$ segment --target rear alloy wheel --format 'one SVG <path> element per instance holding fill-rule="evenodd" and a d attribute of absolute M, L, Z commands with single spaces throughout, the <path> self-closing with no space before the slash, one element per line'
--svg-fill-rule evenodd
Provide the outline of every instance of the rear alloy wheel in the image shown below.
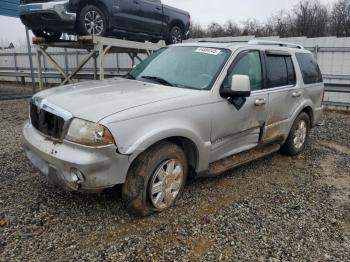
<path fill-rule="evenodd" d="M 180 27 L 176 26 L 175 26 L 173 27 L 172 27 L 169 33 L 168 39 L 166 40 L 166 44 L 169 45 L 175 44 L 182 43 L 183 39 L 183 35 L 184 35 L 183 31 Z"/>
<path fill-rule="evenodd" d="M 80 34 L 87 35 L 105 36 L 107 31 L 107 20 L 105 15 L 103 11 L 96 7 L 92 5 L 88 5 L 82 9 L 79 15 L 79 19 L 78 23 Z"/>
<path fill-rule="evenodd" d="M 305 113 L 303 112 L 296 118 L 295 122 L 294 122 L 289 135 L 285 143 L 282 148 L 282 151 L 288 154 L 293 156 L 301 153 L 305 148 L 308 138 L 311 125 L 309 116 Z"/>
<path fill-rule="evenodd" d="M 62 34 L 61 32 L 53 32 L 45 30 L 33 30 L 33 34 L 37 37 L 41 37 L 48 41 L 57 41 L 61 38 Z"/>

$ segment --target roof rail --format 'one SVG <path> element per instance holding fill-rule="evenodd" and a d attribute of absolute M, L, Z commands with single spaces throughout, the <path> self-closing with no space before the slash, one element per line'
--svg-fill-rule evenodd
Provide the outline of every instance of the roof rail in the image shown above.
<path fill-rule="evenodd" d="M 225 41 L 224 39 L 223 41 L 212 39 L 214 40 L 200 40 L 196 42 L 201 43 L 246 43 L 249 41 L 239 40 L 229 40 Z"/>
<path fill-rule="evenodd" d="M 274 46 L 287 47 L 292 48 L 303 49 L 305 48 L 301 45 L 295 44 L 284 42 L 273 41 L 263 40 L 251 40 L 247 43 L 249 44 L 256 45 L 267 45 Z"/>

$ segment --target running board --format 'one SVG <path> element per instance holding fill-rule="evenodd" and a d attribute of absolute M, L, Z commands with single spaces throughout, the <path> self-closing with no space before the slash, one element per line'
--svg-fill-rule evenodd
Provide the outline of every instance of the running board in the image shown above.
<path fill-rule="evenodd" d="M 209 169 L 208 173 L 203 176 L 209 176 L 207 177 L 215 176 L 219 175 L 224 172 L 234 168 L 240 166 L 258 159 L 271 154 L 279 150 L 281 145 L 277 144 L 271 144 L 266 146 L 250 150 L 239 153 L 218 161 L 214 162 L 209 165 Z"/>

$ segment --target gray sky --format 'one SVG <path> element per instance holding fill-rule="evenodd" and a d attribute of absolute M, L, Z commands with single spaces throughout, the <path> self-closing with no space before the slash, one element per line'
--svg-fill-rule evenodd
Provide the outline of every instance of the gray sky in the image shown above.
<path fill-rule="evenodd" d="M 206 25 L 213 21 L 223 23 L 230 19 L 239 23 L 250 18 L 254 18 L 264 22 L 268 17 L 280 10 L 290 10 L 299 0 L 219 0 L 212 0 L 208 1 L 200 0 L 163 0 L 164 3 L 189 11 L 192 17 L 192 21 L 200 22 L 201 24 Z M 19 19 L 4 17 L 0 17 L 0 46 L 4 42 L 13 42 L 17 44 L 21 43 L 23 46 L 25 43 L 25 33 L 24 28 Z M 322 3 L 331 4 L 337 0 L 321 0 Z"/>

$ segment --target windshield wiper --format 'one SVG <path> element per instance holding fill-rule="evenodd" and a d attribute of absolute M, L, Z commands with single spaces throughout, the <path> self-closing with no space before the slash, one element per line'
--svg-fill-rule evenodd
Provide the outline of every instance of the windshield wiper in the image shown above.
<path fill-rule="evenodd" d="M 158 83 L 170 86 L 174 86 L 172 87 L 177 86 L 168 81 L 162 78 L 154 76 L 142 76 L 141 78 L 147 79 L 158 82 Z"/>

